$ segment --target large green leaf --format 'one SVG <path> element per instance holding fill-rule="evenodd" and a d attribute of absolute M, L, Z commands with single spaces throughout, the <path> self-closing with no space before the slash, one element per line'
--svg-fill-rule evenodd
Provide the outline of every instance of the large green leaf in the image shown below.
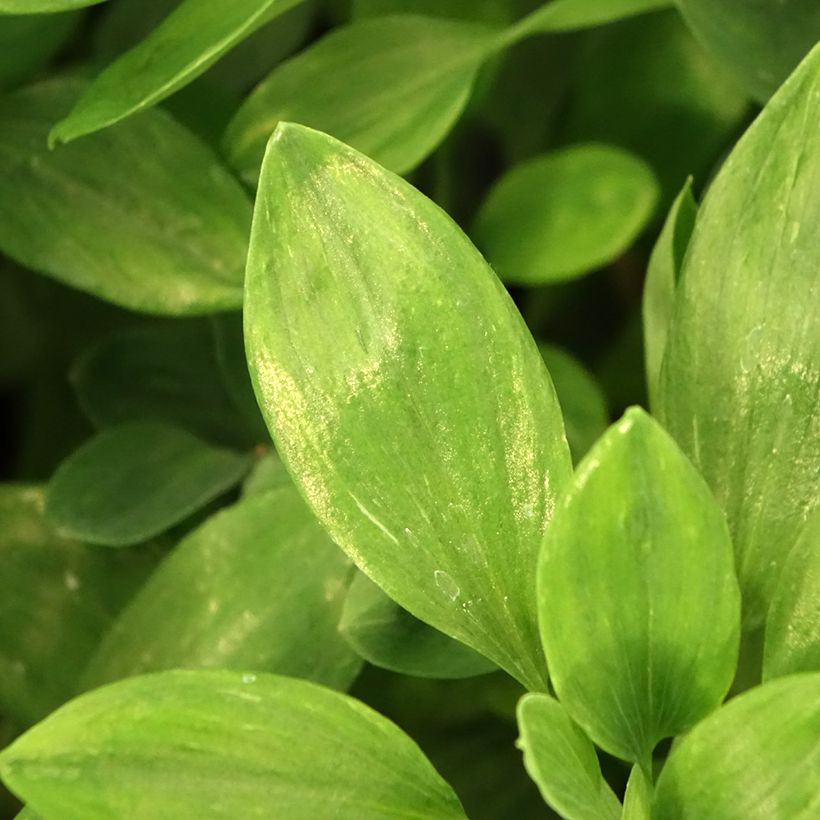
<path fill-rule="evenodd" d="M 146 820 L 162 817 L 225 820 L 275 817 L 290 820 L 312 820 L 331 816 L 340 820 L 380 820 L 388 818 L 435 820 L 465 817 L 458 800 L 413 741 L 387 719 L 353 699 L 305 681 L 271 675 L 218 671 L 172 671 L 134 678 L 98 689 L 69 703 L 0 753 L 0 773 L 5 783 L 39 814 L 64 820 L 109 820 L 113 817 Z"/>
<path fill-rule="evenodd" d="M 65 107 L 67 97 L 82 85 L 73 80 L 51 80 L 0 99 L 0 250 L 27 267 L 102 298 L 133 309 L 156 313 L 199 313 L 240 306 L 242 297 L 242 274 L 251 209 L 244 191 L 221 165 L 211 151 L 164 113 L 157 110 L 82 143 L 49 151 L 45 144 L 48 127 Z"/>
<path fill-rule="evenodd" d="M 735 147 L 704 199 L 686 255 L 662 368 L 658 400 L 660 418 L 709 483 L 729 521 L 744 600 L 744 625 L 751 630 L 762 623 L 786 556 L 820 496 L 820 314 L 816 308 L 820 300 L 820 243 L 815 227 L 820 221 L 820 79 L 820 50 L 818 46 L 771 101 Z"/>
<path fill-rule="evenodd" d="M 620 820 L 621 804 L 603 777 L 593 744 L 580 728 L 573 722 L 565 710 L 555 699 L 543 694 L 528 694 L 519 703 L 517 712 L 520 735 L 519 745 L 524 753 L 524 765 L 531 778 L 536 782 L 545 800 L 567 820 Z"/>
<path fill-rule="evenodd" d="M 49 138 L 52 143 L 69 141 L 109 126 L 133 114 L 156 104 L 201 74 L 227 51 L 269 20 L 292 7 L 302 0 L 219 0 L 208 2 L 197 0 L 183 0 L 148 37 L 105 69 L 82 95 L 69 115 L 52 129 Z"/>
<path fill-rule="evenodd" d="M 809 820 L 816 818 L 820 800 L 820 674 L 800 674 L 770 682 L 737 697 L 700 724 L 673 750 L 659 778 L 652 817 L 656 820 Z"/>
<path fill-rule="evenodd" d="M 8 14 L 17 15 L 41 13 L 62 12 L 98 4 L 106 0 L 0 0 L 0 14 Z"/>
<path fill-rule="evenodd" d="M 497 31 L 479 24 L 413 16 L 401 16 L 363 20 L 332 32 L 310 48 L 280 66 L 254 90 L 231 123 L 225 135 L 226 151 L 233 166 L 248 180 L 256 181 L 266 144 L 278 122 L 289 120 L 320 129 L 355 147 L 396 173 L 407 173 L 439 144 L 464 109 L 478 68 L 491 52 L 497 39 Z"/>
<path fill-rule="evenodd" d="M 727 0 L 716 4 L 713 0 L 674 0 L 681 13 L 698 38 L 713 52 L 747 90 L 760 101 L 765 101 L 793 70 L 804 56 L 820 39 L 820 5 L 814 0 Z"/>
<path fill-rule="evenodd" d="M 539 619 L 552 681 L 559 698 L 571 716 L 601 748 L 623 759 L 641 763 L 648 773 L 652 749 L 658 741 L 686 730 L 720 703 L 733 679 L 738 649 L 740 600 L 726 523 L 702 479 L 660 426 L 640 409 L 632 408 L 611 428 L 583 460 L 546 533 L 538 574 Z"/>
<path fill-rule="evenodd" d="M 673 311 L 676 289 L 683 260 L 693 230 L 697 212 L 697 205 L 692 195 L 690 178 L 674 201 L 650 257 L 645 280 L 642 303 L 643 337 L 647 385 L 651 408 L 657 405 L 657 393 L 662 361 Z"/>
<path fill-rule="evenodd" d="M 555 393 L 535 345 L 503 287 L 468 240 L 442 211 L 402 180 L 328 136 L 300 126 L 282 124 L 272 138 L 263 168 L 248 261 L 245 311 L 246 345 L 260 404 L 280 452 L 328 532 L 391 597 L 417 617 L 485 654 L 531 688 L 543 688 L 547 676 L 538 637 L 533 578 L 540 540 L 571 467 Z"/>
<path fill-rule="evenodd" d="M 342 689 L 349 686 L 362 664 L 338 633 L 337 626 L 353 569 L 348 559 L 325 534 L 292 485 L 250 497 L 212 517 L 183 540 L 165 560 L 111 628 L 91 662 L 83 682 L 86 688 L 125 677 L 164 669 L 210 667 L 273 672 L 306 678 Z"/>
<path fill-rule="evenodd" d="M 134 544 L 159 534 L 182 520 L 237 483 L 250 466 L 248 457 L 233 451 L 208 444 L 184 430 L 159 422 L 129 422 L 103 430 L 65 460 L 49 482 L 46 495 L 46 517 L 60 534 L 96 544 L 118 546 Z"/>
<path fill-rule="evenodd" d="M 625 151 L 611 146 L 589 144 L 567 148 L 526 161 L 503 176 L 491 191 L 481 208 L 474 227 L 475 240 L 504 281 L 520 284 L 537 285 L 574 278 L 612 261 L 629 247 L 651 217 L 659 193 L 651 170 L 643 161 Z"/>
<path fill-rule="evenodd" d="M 574 460 L 578 461 L 590 448 L 608 426 L 609 416 L 605 398 L 600 387 L 590 372 L 577 360 L 563 349 L 549 344 L 539 344 L 539 349 L 554 383 L 556 392 L 563 414 L 567 438 Z"/>
<path fill-rule="evenodd" d="M 43 492 L 38 486 L 0 484 L 0 676 L 0 711 L 25 727 L 34 723 L 72 696 L 79 676 L 112 619 L 145 577 L 156 561 L 154 551 L 142 547 L 133 551 L 105 551 L 59 537 L 43 518 Z"/>
<path fill-rule="evenodd" d="M 83 354 L 71 370 L 70 377 L 82 410 L 97 427 L 106 427 L 128 421 L 160 420 L 170 422 L 216 442 L 243 445 L 253 444 L 253 437 L 223 383 L 211 326 L 202 320 L 184 321 L 176 320 L 167 324 L 138 326 L 116 332 Z"/>
<path fill-rule="evenodd" d="M 359 573 L 352 583 L 346 598 L 339 626 L 340 632 L 357 653 L 371 664 L 407 675 L 445 679 L 469 677 L 490 672 L 496 669 L 494 664 L 472 650 L 415 618 L 397 604 L 364 574 Z"/>
<path fill-rule="evenodd" d="M 28 14 L 0 16 L 0 90 L 10 87 L 31 76 L 48 63 L 63 46 L 75 31 L 82 15 L 78 13 L 53 15 L 40 15 Z"/>
<path fill-rule="evenodd" d="M 766 624 L 763 670 L 764 679 L 804 671 L 820 671 L 820 509 L 810 518 L 784 566 L 778 585 L 775 589 Z"/>

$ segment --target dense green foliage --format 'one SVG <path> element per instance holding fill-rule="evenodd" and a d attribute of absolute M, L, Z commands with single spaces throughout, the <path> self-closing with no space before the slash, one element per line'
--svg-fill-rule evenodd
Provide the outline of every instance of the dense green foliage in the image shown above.
<path fill-rule="evenodd" d="M 820 807 L 820 4 L 802 0 L 0 0 L 0 816 L 37 820 L 382 819 L 813 820 Z"/>

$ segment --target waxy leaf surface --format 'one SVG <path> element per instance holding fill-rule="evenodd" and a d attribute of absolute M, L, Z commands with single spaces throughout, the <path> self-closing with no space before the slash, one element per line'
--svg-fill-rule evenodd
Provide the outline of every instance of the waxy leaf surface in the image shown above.
<path fill-rule="evenodd" d="M 84 92 L 69 115 L 52 129 L 49 139 L 53 142 L 66 142 L 109 126 L 139 111 L 156 104 L 201 74 L 231 48 L 273 17 L 288 10 L 302 0 L 183 0 L 150 35 L 104 70 Z"/>
<path fill-rule="evenodd" d="M 786 562 L 774 594 L 767 618 L 764 649 L 763 676 L 766 679 L 803 671 L 820 671 L 820 511 L 816 511 L 809 520 Z"/>
<path fill-rule="evenodd" d="M 517 713 L 520 736 L 518 744 L 524 754 L 524 765 L 531 778 L 536 782 L 546 802 L 568 820 L 620 820 L 621 804 L 603 777 L 593 744 L 580 728 L 574 723 L 560 703 L 550 696 L 542 694 L 528 694 L 518 703 Z"/>
<path fill-rule="evenodd" d="M 123 546 L 138 543 L 159 534 L 196 511 L 237 483 L 250 466 L 248 457 L 234 451 L 211 445 L 183 430 L 161 422 L 132 422 L 105 429 L 88 441 L 61 464 L 46 488 L 46 517 L 61 535 L 100 545 Z"/>
<path fill-rule="evenodd" d="M 359 573 L 350 586 L 339 625 L 340 632 L 358 654 L 373 665 L 407 675 L 444 679 L 469 677 L 490 672 L 496 669 L 494 664 L 467 647 L 417 619 L 397 604 L 364 574 Z"/>
<path fill-rule="evenodd" d="M 619 757 L 647 766 L 657 741 L 686 730 L 720 703 L 732 682 L 737 657 L 739 630 L 739 596 L 726 524 L 706 485 L 669 436 L 645 412 L 633 407 L 604 436 L 580 464 L 546 534 L 538 572 L 539 615 L 551 679 L 560 700 L 570 715 L 601 748 Z"/>
<path fill-rule="evenodd" d="M 391 818 L 426 820 L 465 820 L 457 797 L 410 738 L 388 720 L 354 699 L 305 681 L 272 675 L 219 671 L 169 671 L 130 679 L 88 693 L 66 705 L 0 753 L 0 777 L 36 813 L 65 820 L 109 820 L 113 817 L 152 820 L 160 817 L 222 820 L 280 818 L 307 820 L 331 816 L 340 820 L 387 820 Z"/>
<path fill-rule="evenodd" d="M 67 98 L 82 85 L 73 80 L 52 80 L 0 98 L 0 250 L 26 267 L 106 300 L 139 311 L 167 314 L 201 313 L 241 306 L 244 259 L 252 209 L 243 190 L 210 150 L 163 112 L 155 111 L 81 143 L 49 151 L 45 142 L 49 126 L 65 107 Z"/>
<path fill-rule="evenodd" d="M 674 748 L 665 764 L 658 781 L 652 815 L 653 820 L 749 820 L 811 820 L 817 817 L 820 804 L 820 673 L 795 675 L 772 681 L 741 694 L 701 723 Z"/>
<path fill-rule="evenodd" d="M 276 69 L 254 91 L 231 122 L 225 137 L 227 153 L 233 166 L 245 179 L 256 181 L 267 142 L 279 121 L 293 121 L 325 131 L 364 153 L 398 174 L 411 170 L 439 144 L 460 115 L 468 99 L 477 70 L 491 52 L 497 39 L 497 32 L 480 24 L 412 16 L 400 16 L 365 20 L 340 28 Z"/>
<path fill-rule="evenodd" d="M 588 144 L 564 149 L 529 160 L 515 167 L 499 180 L 486 199 L 476 220 L 473 233 L 477 243 L 503 280 L 518 284 L 537 285 L 574 278 L 612 261 L 629 247 L 651 217 L 659 193 L 651 171 L 642 160 L 616 147 Z"/>
<path fill-rule="evenodd" d="M 544 687 L 546 674 L 538 636 L 533 578 L 540 540 L 571 467 L 556 396 L 534 342 L 500 282 L 464 235 L 443 212 L 404 181 L 329 136 L 287 123 L 274 134 L 264 163 L 251 240 L 245 308 L 246 348 L 259 401 L 278 449 L 309 502 L 336 542 L 397 602 L 419 618 L 486 655 L 531 688 Z"/>
<path fill-rule="evenodd" d="M 25 727 L 42 718 L 73 695 L 80 674 L 113 618 L 154 565 L 156 557 L 151 550 L 144 547 L 134 550 L 112 552 L 65 539 L 56 534 L 43 517 L 44 496 L 41 488 L 28 485 L 0 484 L 0 702 L 0 711 Z"/>
<path fill-rule="evenodd" d="M 685 253 L 693 230 L 697 212 L 697 206 L 691 192 L 691 180 L 689 180 L 673 203 L 649 260 L 643 292 L 642 309 L 644 348 L 647 384 L 651 407 L 656 406 L 658 382 L 670 324 L 673 312 L 676 288 Z"/>
<path fill-rule="evenodd" d="M 820 233 L 820 102 L 820 49 L 819 45 L 773 98 L 738 143 L 710 187 L 699 212 L 684 263 L 662 367 L 658 397 L 659 418 L 706 479 L 729 521 L 744 602 L 744 625 L 748 630 L 761 626 L 786 556 L 820 497 L 820 310 Z"/>
<path fill-rule="evenodd" d="M 674 0 L 682 15 L 700 41 L 715 54 L 743 87 L 759 101 L 764 102 L 790 74 L 804 56 L 820 39 L 820 5 L 814 0 L 731 0 L 717 3 L 712 0 Z"/>
<path fill-rule="evenodd" d="M 177 545 L 113 625 L 89 666 L 83 681 L 85 688 L 137 674 L 165 669 L 210 667 L 271 672 L 306 678 L 334 687 L 347 688 L 362 664 L 336 630 L 353 568 L 348 559 L 326 535 L 292 485 L 249 497 L 213 516 Z"/>

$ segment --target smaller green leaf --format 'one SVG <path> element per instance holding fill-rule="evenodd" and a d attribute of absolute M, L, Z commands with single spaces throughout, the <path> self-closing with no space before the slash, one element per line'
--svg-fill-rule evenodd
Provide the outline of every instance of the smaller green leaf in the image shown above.
<path fill-rule="evenodd" d="M 504 37 L 510 44 L 532 35 L 585 29 L 670 6 L 673 0 L 552 0 L 530 14 L 511 27 Z"/>
<path fill-rule="evenodd" d="M 644 287 L 642 307 L 644 346 L 648 391 L 650 399 L 650 406 L 655 407 L 662 360 L 674 305 L 675 292 L 685 252 L 692 234 L 697 214 L 697 205 L 691 193 L 691 177 L 672 204 L 649 261 Z"/>
<path fill-rule="evenodd" d="M 348 559 L 326 535 L 291 484 L 247 498 L 213 516 L 184 539 L 163 562 L 112 627 L 90 663 L 83 680 L 84 688 L 147 672 L 173 668 L 213 667 L 272 672 L 302 677 L 343 689 L 349 686 L 362 664 L 338 633 L 337 627 L 353 569 Z"/>
<path fill-rule="evenodd" d="M 106 551 L 62 538 L 56 534 L 43 517 L 44 495 L 40 487 L 26 485 L 0 484 L 0 685 L 0 713 L 10 716 L 23 727 L 31 725 L 71 697 L 84 667 L 113 618 L 145 578 L 156 562 L 155 551 L 142 547 L 136 550 Z"/>
<path fill-rule="evenodd" d="M 271 675 L 220 671 L 171 671 L 133 678 L 98 689 L 67 704 L 0 753 L 0 774 L 4 782 L 36 812 L 63 820 L 146 820 L 205 817 L 209 820 L 282 817 L 291 820 L 314 820 L 331 816 L 340 820 L 385 820 L 390 819 L 465 820 L 459 800 L 409 737 L 385 718 L 352 698 L 301 680 Z"/>
<path fill-rule="evenodd" d="M 567 820 L 618 820 L 621 815 L 621 804 L 603 777 L 593 744 L 580 728 L 574 723 L 560 703 L 548 695 L 528 694 L 520 700 L 517 711 L 520 735 L 519 746 L 524 751 L 524 765 L 529 775 L 536 783 L 545 801 Z"/>
<path fill-rule="evenodd" d="M 103 71 L 82 95 L 69 115 L 52 128 L 49 137 L 50 143 L 66 142 L 107 127 L 139 111 L 156 104 L 201 74 L 227 51 L 262 25 L 302 0 L 234 0 L 206 3 L 196 0 L 183 0 L 149 36 Z"/>
<path fill-rule="evenodd" d="M 816 819 L 820 796 L 820 673 L 794 675 L 772 681 L 738 696 L 701 723 L 674 748 L 659 777 L 652 814 L 653 820 L 807 820 Z"/>
<path fill-rule="evenodd" d="M 706 485 L 669 436 L 644 412 L 634 407 L 610 429 L 583 460 L 546 533 L 538 573 L 539 618 L 551 679 L 560 700 L 571 716 L 602 749 L 648 768 L 652 750 L 658 741 L 686 730 L 720 703 L 733 679 L 738 649 L 740 598 L 726 523 Z"/>
<path fill-rule="evenodd" d="M 820 671 L 820 509 L 808 519 L 785 564 L 771 603 L 766 624 L 763 667 L 764 680 L 797 672 Z"/>
<path fill-rule="evenodd" d="M 505 174 L 488 195 L 475 222 L 473 235 L 477 243 L 504 281 L 517 284 L 538 285 L 574 278 L 611 262 L 629 247 L 651 217 L 658 197 L 658 189 L 652 172 L 642 160 L 621 149 L 606 145 L 589 144 L 570 147 L 526 161 Z"/>
<path fill-rule="evenodd" d="M 407 173 L 438 146 L 465 107 L 478 68 L 494 49 L 498 31 L 479 24 L 412 16 L 399 16 L 363 20 L 334 31 L 308 49 L 275 69 L 253 92 L 232 121 L 225 135 L 226 151 L 231 163 L 244 178 L 255 183 L 268 140 L 280 120 L 296 122 L 322 130 L 355 148 L 396 173 Z"/>
<path fill-rule="evenodd" d="M 291 479 L 284 464 L 275 452 L 269 452 L 255 463 L 248 476 L 243 483 L 242 496 L 249 496 L 267 492 L 292 483 Z"/>
<path fill-rule="evenodd" d="M 15 15 L 63 12 L 81 8 L 105 2 L 105 0 L 0 0 L 0 14 L 10 14 Z"/>
<path fill-rule="evenodd" d="M 640 765 L 635 764 L 632 769 L 625 792 L 621 820 L 652 820 L 652 810 L 653 786 L 644 773 Z"/>
<path fill-rule="evenodd" d="M 176 320 L 168 324 L 133 327 L 116 332 L 86 352 L 73 366 L 70 376 L 79 403 L 87 417 L 98 427 L 106 427 L 129 421 L 159 420 L 175 424 L 213 441 L 243 446 L 251 444 L 253 438 L 223 384 L 211 329 L 207 323 Z"/>
<path fill-rule="evenodd" d="M 491 672 L 497 669 L 495 664 L 459 642 L 419 620 L 403 609 L 366 576 L 359 572 L 351 585 L 346 598 L 339 626 L 342 635 L 359 655 L 373 665 L 407 675 L 444 679 L 470 677 Z"/>
<path fill-rule="evenodd" d="M 240 185 L 220 163 L 214 153 L 164 112 L 152 111 L 121 126 L 77 144 L 49 151 L 45 139 L 50 124 L 65 111 L 66 101 L 84 85 L 75 80 L 53 79 L 10 94 L 0 102 L 0 250 L 26 267 L 121 306 L 150 313 L 171 314 L 204 313 L 241 306 L 243 271 L 252 207 Z"/>
<path fill-rule="evenodd" d="M 539 349 L 552 379 L 563 415 L 567 438 L 573 457 L 576 462 L 584 455 L 605 430 L 609 422 L 609 415 L 604 394 L 594 377 L 579 361 L 561 348 L 546 344 L 539 344 Z"/>
<path fill-rule="evenodd" d="M 143 541 L 164 531 L 196 511 L 238 482 L 249 467 L 249 458 L 238 453 L 210 445 L 183 430 L 159 422 L 133 422 L 106 429 L 95 436 L 62 463 L 48 484 L 46 498 L 46 517 L 61 535 L 107 546 L 125 546 Z"/>
<path fill-rule="evenodd" d="M 9 88 L 30 77 L 47 64 L 64 45 L 75 31 L 81 18 L 81 13 L 66 13 L 54 15 L 27 14 L 0 16 L 0 89 Z"/>

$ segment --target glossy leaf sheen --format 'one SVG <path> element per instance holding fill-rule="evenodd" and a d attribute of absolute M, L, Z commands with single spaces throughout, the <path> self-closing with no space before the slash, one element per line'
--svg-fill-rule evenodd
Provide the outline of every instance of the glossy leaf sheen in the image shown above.
<path fill-rule="evenodd" d="M 820 316 L 820 244 L 816 227 L 820 222 L 820 78 L 819 46 L 778 92 L 736 146 L 704 198 L 686 256 L 661 373 L 659 400 L 660 418 L 704 476 L 726 514 L 732 534 L 744 603 L 744 625 L 750 629 L 761 625 L 785 558 L 820 496 Z"/>
<path fill-rule="evenodd" d="M 774 594 L 768 615 L 765 636 L 763 674 L 764 680 L 770 678 L 803 671 L 820 671 L 820 511 L 816 511 L 807 524 L 787 560 Z"/>
<path fill-rule="evenodd" d="M 0 486 L 0 682 L 0 711 L 24 727 L 36 722 L 69 698 L 74 692 L 79 675 L 114 616 L 135 590 L 156 561 L 149 550 L 142 547 L 137 551 L 105 551 L 59 537 L 43 518 L 44 497 L 41 487 L 9 484 Z"/>
<path fill-rule="evenodd" d="M 347 688 L 362 665 L 336 630 L 353 568 L 347 558 L 327 537 L 292 485 L 251 497 L 214 515 L 182 541 L 165 560 L 110 629 L 83 679 L 86 688 L 121 678 L 163 669 L 208 667 L 271 672 L 306 678 L 331 686 Z"/>
<path fill-rule="evenodd" d="M 705 484 L 668 435 L 644 412 L 634 407 L 602 438 L 582 462 L 546 534 L 538 574 L 539 615 L 551 679 L 563 706 L 601 748 L 619 757 L 646 765 L 657 741 L 687 729 L 719 704 L 733 679 L 738 648 L 739 596 L 726 525 Z"/>
<path fill-rule="evenodd" d="M 469 677 L 494 671 L 496 667 L 492 662 L 465 646 L 415 618 L 393 601 L 375 584 L 363 574 L 359 573 L 350 585 L 338 629 L 350 645 L 359 655 L 373 665 L 407 675 L 444 679 Z"/>
<path fill-rule="evenodd" d="M 652 816 L 653 820 L 770 820 L 814 820 L 820 806 L 820 673 L 789 676 L 755 688 L 735 698 L 696 727 L 672 752 L 659 777 Z"/>
<path fill-rule="evenodd" d="M 252 437 L 223 384 L 211 327 L 200 320 L 185 322 L 180 320 L 168 324 L 131 327 L 111 335 L 85 353 L 72 368 L 70 376 L 79 403 L 87 417 L 98 427 L 106 427 L 129 421 L 157 420 L 170 422 L 213 441 L 241 445 L 251 444 Z"/>
<path fill-rule="evenodd" d="M 263 169 L 247 268 L 246 345 L 259 401 L 280 453 L 324 526 L 365 572 L 411 613 L 487 656 L 533 689 L 545 686 L 543 658 L 538 639 L 532 578 L 541 537 L 571 468 L 555 394 L 536 347 L 507 294 L 477 251 L 444 213 L 404 181 L 330 137 L 296 125 L 282 125 L 271 140 Z"/>
<path fill-rule="evenodd" d="M 27 267 L 99 297 L 134 310 L 170 314 L 200 313 L 239 306 L 242 299 L 242 273 L 251 208 L 243 189 L 220 164 L 211 151 L 163 112 L 155 111 L 79 144 L 48 151 L 45 137 L 50 124 L 65 108 L 67 98 L 82 86 L 73 80 L 52 80 L 5 97 L 0 104 L 0 250 Z"/>
<path fill-rule="evenodd" d="M 82 95 L 69 115 L 52 129 L 49 139 L 53 142 L 66 142 L 109 126 L 139 111 L 156 104 L 201 74 L 227 51 L 273 17 L 286 11 L 302 0 L 219 0 L 212 2 L 197 0 L 183 0 L 148 37 L 105 69 Z"/>
<path fill-rule="evenodd" d="M 213 446 L 178 428 L 158 422 L 132 422 L 107 429 L 97 434 L 60 465 L 47 487 L 46 516 L 60 534 L 96 544 L 118 546 L 134 544 L 157 535 L 185 518 L 238 482 L 250 466 L 247 457 L 233 451 Z"/>
<path fill-rule="evenodd" d="M 628 248 L 651 216 L 658 196 L 658 189 L 651 170 L 637 157 L 612 146 L 589 144 L 560 150 L 522 163 L 503 176 L 491 191 L 479 212 L 474 229 L 476 242 L 504 281 L 520 284 L 537 285 L 574 278 L 612 261 Z"/>
<path fill-rule="evenodd" d="M 0 753 L 0 776 L 37 813 L 63 820 L 109 820 L 113 817 L 147 820 L 204 817 L 214 820 L 277 817 L 304 820 L 333 816 L 339 820 L 375 820 L 385 818 L 445 820 L 465 817 L 458 800 L 412 740 L 385 718 L 351 698 L 304 681 L 271 675 L 218 671 L 172 671 L 134 678 L 98 689 L 71 702 Z"/>
<path fill-rule="evenodd" d="M 531 778 L 536 782 L 546 802 L 568 820 L 619 820 L 621 812 L 620 802 L 604 779 L 593 744 L 580 728 L 573 722 L 563 707 L 554 698 L 540 694 L 528 694 L 518 704 L 517 715 L 520 734 L 519 747 L 524 751 L 524 765 Z"/>
<path fill-rule="evenodd" d="M 361 21 L 335 31 L 279 67 L 255 89 L 230 124 L 224 141 L 232 165 L 246 178 L 255 182 L 267 142 L 279 121 L 293 121 L 325 131 L 356 148 L 396 173 L 407 173 L 439 144 L 461 113 L 467 101 L 476 72 L 495 44 L 497 32 L 479 24 L 411 16 L 400 16 Z"/>
<path fill-rule="evenodd" d="M 650 257 L 643 291 L 642 310 L 645 361 L 650 405 L 655 408 L 657 401 L 657 393 L 662 361 L 673 311 L 676 289 L 685 252 L 692 234 L 697 213 L 697 205 L 692 195 L 690 178 L 674 201 Z"/>
<path fill-rule="evenodd" d="M 727 0 L 716 4 L 713 0 L 674 0 L 682 15 L 700 41 L 713 52 L 734 75 L 739 83 L 759 101 L 764 102 L 791 73 L 803 57 L 820 39 L 820 5 L 814 0 Z"/>

